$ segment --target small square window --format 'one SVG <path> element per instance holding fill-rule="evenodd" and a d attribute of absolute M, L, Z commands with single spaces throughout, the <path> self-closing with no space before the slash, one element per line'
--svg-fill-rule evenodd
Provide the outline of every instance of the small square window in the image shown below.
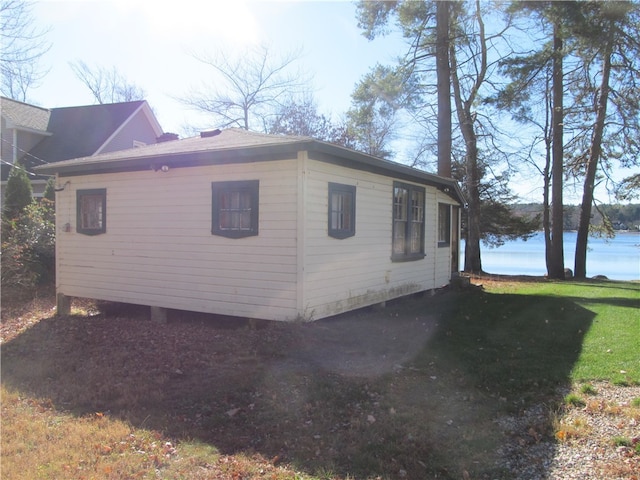
<path fill-rule="evenodd" d="M 333 183 L 329 183 L 328 196 L 328 235 L 334 238 L 342 239 L 350 237 L 355 235 L 355 212 L 356 188 L 355 186 Z"/>
<path fill-rule="evenodd" d="M 438 247 L 446 247 L 450 245 L 451 227 L 451 209 L 449 204 L 438 203 Z"/>
<path fill-rule="evenodd" d="M 77 232 L 82 234 L 91 235 L 101 234 L 106 232 L 106 189 L 92 189 L 88 190 L 77 190 Z"/>
<path fill-rule="evenodd" d="M 212 183 L 212 234 L 233 238 L 240 238 L 258 235 L 258 224 L 259 184 L 258 180 L 246 181 L 218 182 Z"/>

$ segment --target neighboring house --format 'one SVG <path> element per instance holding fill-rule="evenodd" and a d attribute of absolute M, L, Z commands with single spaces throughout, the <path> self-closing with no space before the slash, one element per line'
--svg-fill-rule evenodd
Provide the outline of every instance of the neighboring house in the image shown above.
<path fill-rule="evenodd" d="M 40 173 L 57 174 L 57 288 L 60 314 L 68 310 L 69 297 L 82 297 L 152 306 L 152 314 L 163 317 L 166 308 L 281 321 L 313 320 L 446 285 L 458 269 L 461 192 L 455 181 L 306 137 L 264 135 L 237 129 L 204 133 L 197 137 L 51 164 L 35 169 Z"/>
<path fill-rule="evenodd" d="M 47 109 L 0 97 L 1 129 L 1 194 L 4 199 L 4 188 L 12 165 L 19 161 L 30 171 L 36 166 L 68 159 L 88 156 L 155 143 L 164 134 L 154 114 L 146 101 L 140 101 Z M 46 185 L 47 177 L 31 175 L 34 196 L 41 196 Z"/>

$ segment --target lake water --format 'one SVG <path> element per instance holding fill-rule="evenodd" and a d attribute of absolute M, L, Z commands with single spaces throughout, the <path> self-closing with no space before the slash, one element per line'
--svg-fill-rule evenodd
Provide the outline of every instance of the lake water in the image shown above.
<path fill-rule="evenodd" d="M 613 280 L 640 280 L 640 232 L 620 232 L 612 239 L 589 237 L 587 257 L 587 278 L 602 274 Z M 518 240 L 507 242 L 502 246 L 495 248 L 490 248 L 481 244 L 481 256 L 483 271 L 494 274 L 519 275 L 529 275 L 542 276 L 546 274 L 544 235 L 540 232 L 528 240 Z M 564 251 L 565 267 L 574 270 L 574 258 L 577 232 L 564 232 Z M 464 242 L 462 240 L 460 266 L 464 267 Z"/>

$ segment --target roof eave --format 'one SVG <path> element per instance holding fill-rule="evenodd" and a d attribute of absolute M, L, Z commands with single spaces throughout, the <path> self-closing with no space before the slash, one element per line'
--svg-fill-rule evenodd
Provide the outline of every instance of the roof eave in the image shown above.
<path fill-rule="evenodd" d="M 428 185 L 434 186 L 456 200 L 462 205 L 466 205 L 466 201 L 457 181 L 453 179 L 436 175 L 410 167 L 406 165 L 372 156 L 367 154 L 326 142 L 314 141 L 310 147 L 312 150 L 329 155 L 340 157 L 357 163 L 366 170 L 392 172 L 400 177 L 414 181 L 419 180 Z"/>
<path fill-rule="evenodd" d="M 58 162 L 37 167 L 33 170 L 43 174 L 58 174 L 62 176 L 72 176 L 133 171 L 157 170 L 166 165 L 169 169 L 227 163 L 242 163 L 252 161 L 267 161 L 277 159 L 295 159 L 300 151 L 310 151 L 310 158 L 342 164 L 351 164 L 359 169 L 385 174 L 393 173 L 397 177 L 412 181 L 417 181 L 437 188 L 464 206 L 465 200 L 458 183 L 453 179 L 435 175 L 401 164 L 372 156 L 330 143 L 305 138 L 295 142 L 247 147 L 152 155 L 131 158 L 127 157 L 105 161 L 95 161 L 95 157 L 87 157 L 84 161 Z"/>

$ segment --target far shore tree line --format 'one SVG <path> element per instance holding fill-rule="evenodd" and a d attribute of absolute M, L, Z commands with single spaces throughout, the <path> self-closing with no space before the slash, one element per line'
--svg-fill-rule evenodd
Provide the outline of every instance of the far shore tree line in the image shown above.
<path fill-rule="evenodd" d="M 636 232 L 640 231 L 640 204 L 636 203 L 630 204 L 606 204 L 598 205 L 592 216 L 591 225 L 593 235 L 609 237 L 618 232 L 625 231 Z M 577 231 L 580 220 L 580 205 L 565 205 L 563 214 L 563 231 Z M 544 207 L 542 203 L 530 203 L 526 204 L 516 204 L 511 206 L 512 212 L 516 215 L 524 216 L 530 218 L 540 218 Z"/>
<path fill-rule="evenodd" d="M 280 55 L 261 45 L 234 57 L 227 50 L 190 52 L 195 61 L 207 67 L 211 76 L 202 78 L 177 100 L 207 117 L 205 128 L 236 127 L 276 134 L 306 135 L 452 177 L 461 182 L 467 203 L 463 227 L 465 242 L 464 272 L 482 273 L 481 244 L 524 238 L 541 229 L 545 232 L 546 265 L 549 278 L 564 279 L 563 230 L 578 230 L 574 269 L 576 278 L 585 278 L 588 236 L 595 233 L 612 234 L 622 222 L 619 212 L 598 203 L 594 193 L 597 187 L 624 203 L 640 197 L 640 175 L 634 172 L 620 179 L 616 173 L 637 170 L 640 160 L 640 5 L 638 0 L 610 1 L 453 1 L 401 0 L 394 2 L 359 0 L 355 20 L 367 39 L 380 38 L 393 31 L 402 33 L 407 50 L 391 65 L 374 64 L 353 88 L 351 107 L 345 112 L 319 112 L 309 74 L 298 70 L 301 51 Z M 26 92 L 47 76 L 33 66 L 48 48 L 43 39 L 47 32 L 30 27 L 29 2 L 0 0 L 3 18 L 19 17 L 12 25 L 24 26 L 20 35 L 13 33 L 23 53 L 2 54 L 3 94 L 26 101 Z M 145 91 L 115 69 L 78 60 L 69 64 L 79 81 L 102 103 L 143 99 Z M 515 174 L 525 172 L 540 189 L 542 202 L 537 215 L 523 214 L 512 207 L 519 202 L 509 183 Z M 563 197 L 565 182 L 581 186 L 582 198 L 579 207 L 565 205 Z"/>

